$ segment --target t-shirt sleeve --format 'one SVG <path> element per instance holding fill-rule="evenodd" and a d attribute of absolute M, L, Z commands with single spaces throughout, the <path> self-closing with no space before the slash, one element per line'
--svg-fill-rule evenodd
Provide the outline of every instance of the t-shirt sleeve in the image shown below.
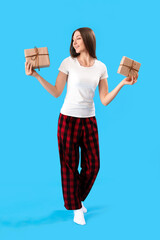
<path fill-rule="evenodd" d="M 69 69 L 68 58 L 65 58 L 61 63 L 59 68 L 58 69 L 58 70 L 63 72 L 68 75 L 69 73 Z"/>
<path fill-rule="evenodd" d="M 107 68 L 105 64 L 103 64 L 102 72 L 101 73 L 100 80 L 106 78 L 108 78 L 108 73 Z"/>

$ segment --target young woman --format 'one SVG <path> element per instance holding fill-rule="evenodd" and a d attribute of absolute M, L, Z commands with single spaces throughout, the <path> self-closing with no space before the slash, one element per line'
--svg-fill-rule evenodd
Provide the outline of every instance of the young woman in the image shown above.
<path fill-rule="evenodd" d="M 127 84 L 132 85 L 137 82 L 138 74 L 134 77 L 128 76 L 130 77 L 124 78 L 109 94 L 108 89 L 108 81 L 107 83 L 108 74 L 106 65 L 97 59 L 95 51 L 96 51 L 96 42 L 95 35 L 92 29 L 86 27 L 75 30 L 72 35 L 70 47 L 70 56 L 63 60 L 59 68 L 59 72 L 54 86 L 41 77 L 33 68 L 31 63 L 25 63 L 25 68 L 26 74 L 36 77 L 37 79 L 47 91 L 55 97 L 58 98 L 62 93 L 67 81 L 67 93 L 59 115 L 57 136 L 61 168 L 61 178 L 64 202 L 64 205 L 66 209 L 74 211 L 74 222 L 82 225 L 86 224 L 84 214 L 87 210 L 82 203 L 88 195 L 94 183 L 100 167 L 99 140 L 97 123 L 95 115 L 95 107 L 93 99 L 96 88 L 98 84 L 101 103 L 106 106 L 112 101 L 123 86 Z M 79 159 L 79 146 L 81 149 L 81 172 L 78 171 Z"/>

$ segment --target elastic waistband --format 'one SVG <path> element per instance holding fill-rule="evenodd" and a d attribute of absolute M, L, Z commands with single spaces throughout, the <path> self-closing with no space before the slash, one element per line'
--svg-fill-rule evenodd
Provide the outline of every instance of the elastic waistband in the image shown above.
<path fill-rule="evenodd" d="M 63 116 L 65 118 L 72 118 L 81 119 L 85 119 L 89 118 L 90 119 L 95 118 L 93 119 L 97 118 L 95 116 L 87 117 L 77 117 L 73 116 L 65 115 L 61 113 L 60 112 L 60 116 Z"/>

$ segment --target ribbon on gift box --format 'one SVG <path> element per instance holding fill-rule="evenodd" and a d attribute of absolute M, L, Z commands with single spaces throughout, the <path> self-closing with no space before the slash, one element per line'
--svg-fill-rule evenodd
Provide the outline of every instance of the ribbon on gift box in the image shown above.
<path fill-rule="evenodd" d="M 47 54 L 40 54 L 37 47 L 35 45 L 34 50 L 35 48 L 35 54 L 34 55 L 26 56 L 24 57 L 28 58 L 26 57 L 31 57 L 31 60 L 37 61 L 37 64 L 36 64 L 38 68 L 39 72 L 40 71 L 39 64 L 39 55 L 50 55 L 46 53 Z"/>
<path fill-rule="evenodd" d="M 130 72 L 132 70 L 139 72 L 138 71 L 138 70 L 134 68 L 133 69 L 133 65 L 135 61 L 133 59 L 132 62 L 131 66 L 126 65 L 124 64 L 120 64 L 121 66 L 125 66 L 129 68 L 129 71 L 128 76 Z"/>

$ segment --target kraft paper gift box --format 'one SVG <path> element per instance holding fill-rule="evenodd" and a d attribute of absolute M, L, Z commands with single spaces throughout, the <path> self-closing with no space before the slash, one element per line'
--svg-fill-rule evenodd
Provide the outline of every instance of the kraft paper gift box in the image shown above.
<path fill-rule="evenodd" d="M 137 74 L 140 68 L 141 64 L 141 63 L 138 62 L 125 56 L 123 56 L 118 69 L 117 73 L 118 73 L 127 77 L 129 76 L 129 72 L 131 76 L 135 76 L 136 74 L 136 72 Z"/>
<path fill-rule="evenodd" d="M 49 67 L 50 65 L 50 61 L 49 56 L 48 49 L 47 47 L 43 47 L 39 48 L 35 47 L 31 49 L 24 49 L 24 51 L 26 62 L 31 62 L 33 66 L 33 70 L 34 69 L 38 68 L 39 72 L 41 67 L 42 68 Z"/>

